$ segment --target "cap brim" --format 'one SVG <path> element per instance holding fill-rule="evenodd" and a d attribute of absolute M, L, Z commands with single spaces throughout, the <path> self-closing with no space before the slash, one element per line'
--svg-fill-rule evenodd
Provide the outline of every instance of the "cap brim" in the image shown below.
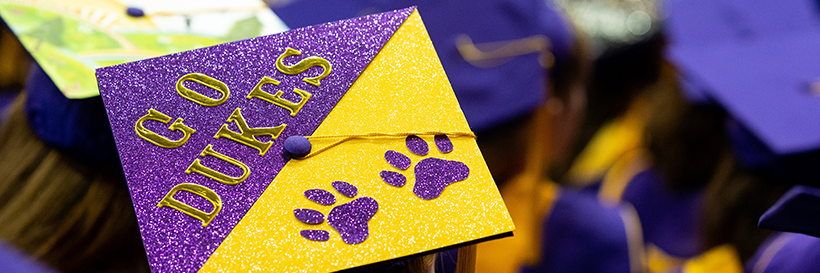
<path fill-rule="evenodd" d="M 799 185 L 792 188 L 777 201 L 777 203 L 764 213 L 761 217 L 758 225 L 762 228 L 784 231 L 803 233 L 817 237 L 820 237 L 820 217 L 815 217 L 820 214 L 820 188 L 816 188 L 802 185 Z"/>

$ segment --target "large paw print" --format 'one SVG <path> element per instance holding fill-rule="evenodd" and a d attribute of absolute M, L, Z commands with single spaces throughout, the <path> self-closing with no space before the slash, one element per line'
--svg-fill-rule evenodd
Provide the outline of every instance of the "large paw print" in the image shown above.
<path fill-rule="evenodd" d="M 364 242 L 369 235 L 368 222 L 378 210 L 378 204 L 376 200 L 370 197 L 359 197 L 350 202 L 333 207 L 327 217 L 327 223 L 338 232 L 344 242 L 348 244 L 356 244 Z M 305 224 L 314 225 L 322 224 L 325 220 L 325 216 L 322 212 L 311 209 L 295 209 L 294 214 L 297 219 Z M 334 205 L 337 201 L 335 196 L 330 192 L 322 189 L 311 189 L 304 192 L 306 198 L 321 205 L 328 206 Z M 354 198 L 358 193 L 358 188 L 351 184 L 341 181 L 335 181 L 330 184 L 337 192 L 349 198 Z M 301 230 L 300 235 L 307 239 L 315 241 L 325 241 L 329 240 L 330 234 L 328 231 L 316 229 Z"/>
<path fill-rule="evenodd" d="M 431 200 L 440 196 L 445 189 L 449 185 L 466 179 L 469 175 L 469 169 L 467 165 L 461 162 L 429 157 L 423 159 L 416 164 L 413 170 L 414 171 L 416 180 L 413 189 L 413 193 L 420 198 L 427 200 Z M 412 164 L 412 160 L 407 156 L 397 151 L 389 150 L 384 156 L 388 163 L 394 167 L 401 170 L 408 170 Z M 414 134 L 406 138 L 405 143 L 410 152 L 422 156 L 427 155 L 429 151 L 428 144 L 422 139 Z M 406 176 L 398 172 L 384 170 L 379 173 L 385 183 L 398 187 L 403 187 L 407 181 Z M 441 153 L 448 153 L 453 151 L 453 145 L 449 138 L 445 135 L 435 135 L 434 140 L 436 146 Z"/>

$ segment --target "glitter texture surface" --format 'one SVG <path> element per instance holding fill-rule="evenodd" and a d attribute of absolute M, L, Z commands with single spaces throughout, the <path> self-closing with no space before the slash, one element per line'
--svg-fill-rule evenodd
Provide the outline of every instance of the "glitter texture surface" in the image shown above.
<path fill-rule="evenodd" d="M 406 138 L 405 142 L 408 149 L 414 154 L 424 156 L 422 155 L 427 155 L 429 151 L 429 148 L 427 144 L 424 140 L 419 137 L 415 135 L 411 135 Z"/>
<path fill-rule="evenodd" d="M 413 9 L 401 10 L 292 30 L 279 34 L 240 41 L 99 69 L 97 75 L 100 91 L 106 107 L 137 216 L 152 272 L 195 272 L 201 267 L 234 228 L 290 159 L 282 153 L 283 141 L 293 135 L 310 136 L 322 122 Z M 194 183 L 212 190 L 221 197 L 222 209 L 205 228 L 201 221 L 169 207 L 157 207 L 158 203 L 171 188 L 182 183 Z M 134 130 L 135 123 L 152 108 L 175 119 L 184 118 L 184 124 L 196 130 L 184 145 L 173 149 L 161 148 L 139 137 Z M 240 108 L 250 128 L 288 125 L 263 157 L 257 150 L 226 138 L 213 139 L 215 134 L 236 108 Z M 206 107 L 184 98 L 175 91 L 175 84 L 179 78 L 190 73 L 201 73 L 225 83 L 231 91 L 227 101 L 216 106 Z M 319 75 L 323 68 L 313 67 L 298 75 L 287 75 L 278 71 L 275 62 L 287 47 L 298 49 L 303 55 L 284 58 L 284 65 L 291 65 L 308 56 L 324 58 L 332 64 L 332 71 L 317 87 L 304 82 L 303 78 Z M 198 156 L 210 143 L 214 150 L 248 166 L 250 174 L 244 181 L 235 185 L 225 184 L 196 173 L 186 174 L 185 170 L 196 159 L 201 159 L 201 164 L 229 176 L 239 176 L 238 168 L 214 156 Z M 281 82 L 278 86 L 269 83 L 261 88 L 270 94 L 282 89 L 284 99 L 297 102 L 300 98 L 291 91 L 297 88 L 313 94 L 297 115 L 291 116 L 289 110 L 260 99 L 245 98 L 265 75 Z M 168 124 L 147 120 L 144 127 L 172 140 L 181 138 L 181 133 L 167 130 Z M 187 82 L 186 87 L 216 99 L 220 94 L 199 84 Z M 196 208 L 208 203 L 199 197 L 184 201 Z M 238 131 L 234 123 L 229 123 L 231 130 Z"/>
<path fill-rule="evenodd" d="M 464 163 L 456 161 L 452 161 L 436 158 L 425 158 L 418 163 L 414 169 L 416 180 L 413 191 L 418 197 L 428 200 L 434 199 L 440 196 L 446 187 L 453 183 L 464 180 L 469 176 L 469 167 Z"/>
<path fill-rule="evenodd" d="M 453 151 L 453 145 L 451 141 L 447 135 L 437 135 L 434 137 L 434 141 L 437 147 L 441 153 L 445 153 L 445 154 Z"/>
<path fill-rule="evenodd" d="M 309 209 L 295 209 L 294 212 L 295 217 L 300 221 L 304 223 L 313 225 L 318 224 L 324 222 L 324 215 L 320 212 L 315 210 Z"/>
<path fill-rule="evenodd" d="M 304 192 L 306 198 L 319 204 L 326 205 L 333 205 L 336 201 L 336 197 L 331 193 L 325 190 L 321 189 L 311 189 Z"/>
<path fill-rule="evenodd" d="M 300 230 L 300 235 L 305 238 L 314 241 L 325 241 L 329 240 L 330 236 L 330 232 L 323 230 L 302 230 L 301 232 Z"/>
<path fill-rule="evenodd" d="M 469 175 L 469 167 L 462 162 L 429 157 L 421 160 L 413 169 L 416 179 L 413 190 L 414 194 L 420 198 L 427 200 L 431 200 L 440 196 L 447 186 L 453 183 L 467 179 Z M 390 150 L 385 153 L 385 157 L 390 164 L 397 168 L 404 170 L 408 169 L 412 164 L 412 160 L 403 154 Z M 390 185 L 398 187 L 403 187 L 407 181 L 407 177 L 401 173 L 386 170 L 380 172 L 380 176 L 384 182 Z M 423 147 L 425 156 L 429 152 L 427 147 L 426 141 L 416 136 L 411 136 L 406 139 L 405 144 L 407 148 L 415 153 Z M 448 136 L 444 135 L 435 135 L 434 140 L 436 146 L 443 155 L 453 151 L 453 145 Z M 404 167 L 403 169 L 396 165 Z"/>
<path fill-rule="evenodd" d="M 410 158 L 405 155 L 395 151 L 390 150 L 386 152 L 384 156 L 388 163 L 394 167 L 403 170 L 405 170 L 409 168 L 412 162 Z"/>
<path fill-rule="evenodd" d="M 328 216 L 328 224 L 337 231 L 344 242 L 348 244 L 357 244 L 366 240 L 369 235 L 368 223 L 373 217 L 378 210 L 378 204 L 376 200 L 370 197 L 360 197 L 348 203 L 333 207 Z M 321 223 L 324 219 L 324 215 L 320 212 L 312 209 L 295 209 L 294 213 L 297 219 L 304 223 L 313 225 Z M 338 185 L 343 190 L 354 193 L 350 198 L 356 195 L 358 188 L 346 182 L 337 181 L 332 183 L 335 189 Z M 317 230 L 308 230 L 308 234 L 303 230 L 299 234 L 310 240 L 316 241 L 325 241 L 329 239 L 315 240 L 315 238 L 325 238 L 319 236 Z M 329 192 L 322 190 L 327 193 L 333 195 Z"/>
<path fill-rule="evenodd" d="M 394 186 L 399 187 L 403 187 L 407 181 L 406 177 L 403 175 L 399 173 L 391 171 L 381 171 L 379 174 L 383 181 L 388 184 Z"/>
<path fill-rule="evenodd" d="M 339 233 L 343 241 L 348 244 L 356 244 L 364 242 L 368 238 L 369 234 L 368 223 L 378 210 L 379 206 L 375 199 L 368 197 L 362 197 L 354 200 L 349 203 L 334 207 L 328 215 L 328 224 L 332 227 Z"/>
<path fill-rule="evenodd" d="M 331 183 L 331 184 L 334 189 L 343 195 L 349 198 L 351 198 L 355 197 L 358 193 L 358 188 L 351 184 L 343 181 L 335 181 Z"/>

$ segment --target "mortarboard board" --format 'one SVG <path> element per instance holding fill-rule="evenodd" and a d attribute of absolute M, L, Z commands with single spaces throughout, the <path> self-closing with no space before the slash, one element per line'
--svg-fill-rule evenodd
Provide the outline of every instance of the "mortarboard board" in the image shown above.
<path fill-rule="evenodd" d="M 27 90 L 26 113 L 30 126 L 38 136 L 50 145 L 77 158 L 98 164 L 116 165 L 117 157 L 110 130 L 107 124 L 94 73 L 95 68 L 261 35 L 279 32 L 287 29 L 262 1 L 254 0 L 233 1 L 229 4 L 221 1 L 119 1 L 67 1 L 27 0 L 0 3 L 0 17 L 7 24 L 38 63 L 31 71 L 26 83 Z"/>
<path fill-rule="evenodd" d="M 732 118 L 727 124 L 727 132 L 738 159 L 745 167 L 754 168 L 764 175 L 797 184 L 814 184 L 820 176 L 813 165 L 820 161 L 820 123 L 815 122 L 820 116 L 820 101 L 811 88 L 820 77 L 820 58 L 814 53 L 820 45 L 820 28 L 816 3 L 812 1 L 733 1 L 676 1 L 668 3 L 668 32 L 672 43 L 667 55 L 686 74 L 698 80 L 698 88 L 727 110 Z M 781 202 L 761 218 L 761 225 L 779 229 L 781 224 L 790 225 L 783 217 L 776 221 L 765 220 L 783 212 L 783 206 L 789 202 Z M 785 198 L 805 196 L 788 194 Z M 816 231 L 817 227 L 805 227 Z"/>
<path fill-rule="evenodd" d="M 543 1 L 522 0 L 436 1 L 393 0 L 389 1 L 353 1 L 304 0 L 293 2 L 273 9 L 289 27 L 301 27 L 329 20 L 346 18 L 351 16 L 395 9 L 411 5 L 418 5 L 419 10 L 423 12 L 428 32 L 470 126 L 478 133 L 531 112 L 546 99 L 547 67 L 552 60 L 543 59 L 550 54 L 559 62 L 567 58 L 571 51 L 573 35 L 569 27 L 558 12 Z"/>
<path fill-rule="evenodd" d="M 337 271 L 510 234 L 514 228 L 450 86 L 417 10 L 409 8 L 317 25 L 280 33 L 98 69 L 97 78 L 134 205 L 150 264 L 154 272 L 253 270 L 280 272 L 305 271 Z M 303 144 L 312 145 L 306 156 Z M 293 154 L 305 155 L 302 159 L 292 159 Z"/>
<path fill-rule="evenodd" d="M 667 57 L 673 61 L 678 61 L 677 52 L 681 50 L 686 51 L 690 48 L 698 49 L 711 44 L 730 44 L 734 42 L 746 42 L 771 34 L 780 35 L 785 33 L 796 32 L 814 27 L 814 14 L 810 8 L 803 3 L 798 5 L 783 5 L 770 1 L 747 3 L 740 1 L 708 1 L 696 0 L 692 1 L 676 0 L 671 0 L 663 2 L 664 19 L 664 32 L 669 42 Z M 687 71 L 687 67 L 679 64 L 679 84 L 684 91 L 684 95 L 693 103 L 715 103 L 706 85 L 695 72 Z M 768 18 L 763 21 L 759 18 Z M 787 17 L 781 16 L 788 13 Z"/>
<path fill-rule="evenodd" d="M 95 68 L 196 48 L 283 31 L 287 29 L 267 7 L 265 3 L 259 0 L 213 1 L 163 1 L 109 0 L 97 1 L 75 0 L 23 0 L 19 1 L 5 1 L 0 4 L 0 17 L 11 29 L 29 52 L 51 78 L 59 89 L 69 98 L 85 98 L 99 95 L 93 73 Z"/>

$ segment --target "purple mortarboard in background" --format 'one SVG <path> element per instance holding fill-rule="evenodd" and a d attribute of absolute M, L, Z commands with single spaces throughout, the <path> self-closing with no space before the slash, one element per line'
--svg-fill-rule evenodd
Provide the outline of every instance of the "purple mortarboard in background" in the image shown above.
<path fill-rule="evenodd" d="M 817 28 L 816 8 L 813 2 L 805 0 L 763 1 L 731 0 L 670 0 L 664 2 L 663 8 L 666 15 L 664 30 L 670 43 L 670 54 L 681 48 L 697 47 L 703 47 L 713 43 L 738 42 L 760 39 L 770 39 L 777 36 L 801 33 Z"/>
<path fill-rule="evenodd" d="M 559 63 L 569 56 L 574 38 L 568 23 L 543 0 L 515 0 L 439 1 L 398 0 L 384 1 L 353 1 L 301 0 L 273 9 L 289 28 L 296 28 L 324 22 L 401 8 L 415 4 L 424 15 L 425 25 L 465 115 L 473 131 L 480 132 L 531 112 L 546 99 L 547 72 L 539 58 L 539 47 L 543 45 L 543 37 L 547 38 L 550 52 Z"/>
<path fill-rule="evenodd" d="M 820 146 L 820 123 L 814 122 L 820 118 L 820 97 L 813 95 L 808 86 L 820 79 L 820 55 L 815 54 L 820 45 L 820 22 L 813 2 L 797 0 L 781 1 L 672 1 L 668 3 L 667 33 L 671 42 L 667 56 L 685 73 L 693 75 L 706 86 L 705 91 L 765 143 L 774 152 L 782 155 L 813 150 Z"/>
<path fill-rule="evenodd" d="M 721 44 L 744 43 L 762 38 L 767 39 L 773 35 L 780 35 L 797 32 L 815 27 L 815 15 L 809 1 L 800 1 L 788 0 L 794 5 L 782 5 L 777 1 L 760 1 L 752 3 L 745 3 L 741 0 L 672 0 L 664 2 L 663 9 L 665 14 L 664 31 L 668 41 L 667 58 L 678 64 L 679 74 L 679 84 L 686 98 L 693 103 L 714 103 L 709 87 L 698 74 L 698 68 L 691 68 L 682 64 L 688 56 L 679 56 L 680 52 L 695 51 L 714 44 Z"/>
<path fill-rule="evenodd" d="M 820 160 L 820 67 L 820 15 L 816 1 L 802 0 L 775 1 L 700 0 L 696 1 L 671 1 L 667 3 L 667 33 L 671 42 L 666 56 L 676 64 L 687 80 L 684 91 L 698 90 L 725 108 L 731 116 L 726 129 L 736 156 L 742 165 L 768 177 L 795 184 L 816 184 L 820 177 L 817 165 Z M 813 196 L 806 186 L 797 186 L 761 218 L 761 226 L 774 229 L 816 233 L 820 226 L 805 219 L 807 213 L 820 209 L 820 203 L 808 202 Z"/>

